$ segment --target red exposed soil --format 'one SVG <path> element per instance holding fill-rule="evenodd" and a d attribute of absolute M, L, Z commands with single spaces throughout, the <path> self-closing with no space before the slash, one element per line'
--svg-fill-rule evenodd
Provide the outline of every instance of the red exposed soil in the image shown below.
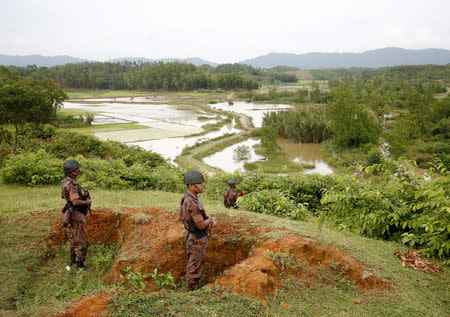
<path fill-rule="evenodd" d="M 308 240 L 294 234 L 280 234 L 281 238 L 267 238 L 264 234 L 270 230 L 261 223 L 257 224 L 251 223 L 245 216 L 235 217 L 224 214 L 216 215 L 217 223 L 212 229 L 208 247 L 204 275 L 204 283 L 223 286 L 239 293 L 246 293 L 260 299 L 273 295 L 280 286 L 280 276 L 281 270 L 304 279 L 311 271 L 304 270 L 293 270 L 282 266 L 274 259 L 274 254 L 287 255 L 311 269 L 324 268 L 347 279 L 354 281 L 361 290 L 384 289 L 391 288 L 390 284 L 369 273 L 362 263 L 352 258 L 343 251 Z M 139 268 L 141 273 L 151 273 L 155 267 L 160 272 L 171 272 L 176 282 L 184 278 L 186 262 L 184 252 L 184 229 L 177 216 L 164 210 L 152 208 L 139 208 L 135 209 L 125 209 L 115 213 L 109 210 L 95 210 L 92 217 L 88 215 L 87 228 L 90 243 L 121 243 L 121 248 L 108 275 L 110 282 L 119 282 L 123 267 Z M 65 243 L 68 238 L 68 229 L 61 228 L 60 221 L 54 223 L 48 241 L 51 245 Z M 157 288 L 152 279 L 146 282 L 151 289 Z M 78 306 L 85 306 L 85 298 Z"/>
<path fill-rule="evenodd" d="M 83 298 L 74 306 L 68 309 L 63 313 L 55 315 L 55 317 L 77 317 L 108 316 L 107 306 L 109 303 L 109 294 L 105 293 L 101 293 L 99 294 L 91 295 Z"/>

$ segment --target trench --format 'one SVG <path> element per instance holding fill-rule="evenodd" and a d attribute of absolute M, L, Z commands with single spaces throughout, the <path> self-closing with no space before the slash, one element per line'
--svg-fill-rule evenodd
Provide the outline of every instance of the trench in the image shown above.
<path fill-rule="evenodd" d="M 296 234 L 269 228 L 262 223 L 256 223 L 243 216 L 232 216 L 225 214 L 216 214 L 217 223 L 211 230 L 204 271 L 200 286 L 217 286 L 264 300 L 274 295 L 279 288 L 283 272 L 312 284 L 317 283 L 327 283 L 332 284 L 343 279 L 350 281 L 361 291 L 374 290 L 391 290 L 393 285 L 370 273 L 365 265 L 339 249 L 306 239 Z M 120 249 L 108 274 L 108 283 L 118 283 L 123 269 L 129 266 L 134 269 L 138 268 L 141 273 L 151 273 L 156 267 L 159 272 L 166 273 L 170 271 L 176 283 L 184 279 L 186 263 L 184 248 L 185 231 L 176 214 L 161 209 L 151 208 L 125 208 L 117 211 L 105 210 L 96 210 L 87 220 L 87 233 L 91 244 L 99 243 L 104 244 L 116 243 L 120 245 Z M 65 244 L 69 237 L 68 229 L 61 228 L 59 220 L 54 223 L 47 241 L 52 244 Z M 146 282 L 148 289 L 154 291 L 159 288 L 150 277 Z M 326 272 L 327 277 L 335 275 L 336 279 L 321 280 L 316 272 Z M 101 294 L 96 296 L 105 300 L 105 295 Z M 77 305 L 83 305 L 83 300 Z"/>

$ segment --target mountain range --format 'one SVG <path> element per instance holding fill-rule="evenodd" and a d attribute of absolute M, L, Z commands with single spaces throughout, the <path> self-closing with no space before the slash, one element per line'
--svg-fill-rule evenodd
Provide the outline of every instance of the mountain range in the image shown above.
<path fill-rule="evenodd" d="M 272 53 L 239 62 L 241 64 L 245 64 L 260 68 L 269 68 L 281 65 L 291 66 L 303 69 L 336 68 L 361 67 L 367 67 L 374 68 L 401 65 L 411 65 L 434 64 L 442 65 L 450 63 L 450 50 L 440 49 L 430 49 L 414 50 L 391 47 L 367 51 L 360 53 L 310 53 L 302 54 L 280 53 Z M 29 65 L 44 66 L 48 67 L 70 63 L 89 62 L 94 62 L 94 60 L 82 59 L 65 55 L 53 56 L 30 55 L 22 56 L 0 55 L 0 65 L 6 65 L 25 66 Z M 207 64 L 215 67 L 220 64 L 201 59 L 197 57 L 180 59 L 176 58 L 150 59 L 142 57 L 125 57 L 107 60 L 106 62 L 136 61 L 149 62 L 155 62 L 160 61 L 164 62 L 179 61 L 183 61 L 197 65 Z"/>

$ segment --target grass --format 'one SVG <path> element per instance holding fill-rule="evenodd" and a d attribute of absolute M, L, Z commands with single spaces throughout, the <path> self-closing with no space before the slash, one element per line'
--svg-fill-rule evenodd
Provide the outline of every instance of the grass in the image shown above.
<path fill-rule="evenodd" d="M 67 89 L 66 92 L 70 98 L 110 98 L 115 97 L 142 96 L 146 96 L 151 94 L 145 91 L 127 90 L 73 90 Z"/>
<path fill-rule="evenodd" d="M 92 134 L 104 132 L 125 131 L 130 130 L 145 129 L 149 129 L 149 127 L 137 124 L 129 123 L 117 123 L 115 124 L 106 124 L 96 125 L 70 129 L 76 132 L 84 134 Z"/>
<path fill-rule="evenodd" d="M 352 233 L 339 231 L 318 224 L 317 218 L 312 217 L 306 221 L 295 221 L 262 214 L 251 213 L 244 210 L 229 210 L 224 208 L 220 200 L 207 197 L 200 197 L 208 213 L 226 213 L 232 216 L 247 216 L 254 222 L 265 222 L 273 231 L 267 234 L 282 235 L 289 232 L 295 232 L 307 238 L 344 250 L 356 259 L 364 262 L 370 272 L 394 284 L 396 288 L 390 292 L 372 291 L 360 291 L 352 285 L 336 279 L 325 272 L 318 271 L 318 278 L 335 282 L 310 284 L 286 275 L 281 279 L 281 289 L 269 299 L 267 309 L 259 301 L 244 296 L 205 288 L 193 293 L 176 290 L 164 290 L 146 295 L 134 294 L 115 298 L 110 311 L 113 316 L 152 315 L 171 316 L 326 316 L 334 315 L 347 316 L 447 316 L 449 312 L 449 289 L 450 275 L 446 267 L 441 276 L 430 275 L 401 266 L 401 261 L 391 253 L 395 250 L 404 250 L 401 244 L 362 237 Z M 107 288 L 104 283 L 105 276 L 118 247 L 91 246 L 87 263 L 95 269 L 86 273 L 67 272 L 64 268 L 68 260 L 68 246 L 46 247 L 42 240 L 48 234 L 51 218 L 60 216 L 59 211 L 42 212 L 43 218 L 37 213 L 29 213 L 28 210 L 49 210 L 63 207 L 59 186 L 49 186 L 33 188 L 0 184 L 0 286 L 2 290 L 0 297 L 0 315 L 31 316 L 42 316 L 51 314 L 65 307 L 71 298 Z M 96 190 L 91 192 L 94 209 L 147 206 L 162 207 L 175 212 L 182 194 L 157 191 L 142 191 L 124 190 L 116 191 Z M 272 255 L 280 262 L 288 266 L 295 265 L 290 258 L 281 253 Z"/>
<path fill-rule="evenodd" d="M 58 118 L 64 118 L 70 116 L 83 116 L 87 114 L 96 114 L 100 112 L 95 112 L 79 109 L 63 109 L 65 108 L 58 110 L 56 115 L 57 115 Z"/>

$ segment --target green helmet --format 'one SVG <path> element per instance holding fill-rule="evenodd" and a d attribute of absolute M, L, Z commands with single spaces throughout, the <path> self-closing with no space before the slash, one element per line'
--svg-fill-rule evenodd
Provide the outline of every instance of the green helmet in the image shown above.
<path fill-rule="evenodd" d="M 202 183 L 206 181 L 201 173 L 195 170 L 190 170 L 184 174 L 184 178 L 183 181 L 185 185 L 193 184 Z"/>
<path fill-rule="evenodd" d="M 230 187 L 233 186 L 237 185 L 239 183 L 234 179 L 230 179 L 228 182 L 228 184 Z"/>
<path fill-rule="evenodd" d="M 79 168 L 81 168 L 81 165 L 75 160 L 67 160 L 63 165 L 63 170 L 65 174 L 72 172 Z"/>

